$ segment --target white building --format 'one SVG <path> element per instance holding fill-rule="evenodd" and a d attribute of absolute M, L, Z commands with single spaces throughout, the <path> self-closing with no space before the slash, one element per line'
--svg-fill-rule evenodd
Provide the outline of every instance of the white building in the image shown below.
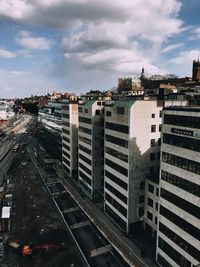
<path fill-rule="evenodd" d="M 78 102 L 76 101 L 69 101 L 65 103 L 63 100 L 62 113 L 62 163 L 63 169 L 68 176 L 77 179 L 78 165 Z"/>
<path fill-rule="evenodd" d="M 157 247 L 156 256 L 159 266 L 168 267 L 190 267 L 199 266 L 200 260 L 200 108 L 190 107 L 174 107 L 170 108 L 165 108 L 163 112 L 163 124 L 162 143 L 161 150 L 162 156 L 160 178 L 160 199 L 159 206 L 158 229 Z"/>
<path fill-rule="evenodd" d="M 79 125 L 78 142 L 79 146 L 78 151 L 78 157 L 79 163 L 78 167 L 79 171 L 79 185 L 81 189 L 89 198 L 94 199 L 97 195 L 99 190 L 103 191 L 103 171 L 104 163 L 103 165 L 104 153 L 104 107 L 105 101 L 99 100 L 86 100 L 85 102 L 79 103 Z"/>

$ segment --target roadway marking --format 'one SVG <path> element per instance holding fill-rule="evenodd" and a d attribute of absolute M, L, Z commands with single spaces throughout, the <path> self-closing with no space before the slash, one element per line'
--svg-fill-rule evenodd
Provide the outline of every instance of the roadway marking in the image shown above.
<path fill-rule="evenodd" d="M 90 257 L 95 257 L 109 252 L 113 249 L 111 245 L 109 245 L 95 249 L 91 250 L 90 253 Z"/>
<path fill-rule="evenodd" d="M 71 229 L 76 229 L 86 226 L 91 225 L 91 221 L 90 220 L 86 220 L 88 221 L 85 221 L 71 225 L 70 226 Z"/>
<path fill-rule="evenodd" d="M 80 210 L 80 208 L 81 207 L 77 206 L 72 208 L 62 210 L 62 213 L 67 214 L 65 213 L 69 213 L 75 211 Z"/>

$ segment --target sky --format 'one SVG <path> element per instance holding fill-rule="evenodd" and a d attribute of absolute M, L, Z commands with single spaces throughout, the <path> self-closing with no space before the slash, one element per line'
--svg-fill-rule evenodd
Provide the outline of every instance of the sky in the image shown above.
<path fill-rule="evenodd" d="M 0 0 L 0 98 L 27 97 L 33 95 L 44 95 L 53 91 L 66 92 L 72 92 L 77 95 L 92 90 L 108 90 L 116 86 L 119 77 L 130 76 L 139 77 L 143 66 L 147 77 L 156 74 L 166 74 L 173 73 L 180 77 L 191 76 L 193 60 L 198 58 L 200 35 L 200 19 L 199 15 L 200 5 L 199 0 L 96 0 Z"/>

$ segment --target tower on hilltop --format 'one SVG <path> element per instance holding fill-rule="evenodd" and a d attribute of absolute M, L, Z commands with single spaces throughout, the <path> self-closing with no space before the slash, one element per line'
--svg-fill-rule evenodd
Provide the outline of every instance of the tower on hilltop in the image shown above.
<path fill-rule="evenodd" d="M 198 55 L 198 60 L 194 60 L 193 62 L 193 66 L 192 79 L 194 81 L 199 81 L 200 79 L 200 64 L 199 57 Z"/>

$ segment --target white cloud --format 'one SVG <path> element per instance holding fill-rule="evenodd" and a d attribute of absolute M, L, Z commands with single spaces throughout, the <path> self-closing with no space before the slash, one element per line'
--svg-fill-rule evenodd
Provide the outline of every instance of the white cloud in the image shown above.
<path fill-rule="evenodd" d="M 15 53 L 3 48 L 0 48 L 0 58 L 9 58 L 7 59 L 11 58 L 15 58 L 17 56 L 16 53 Z"/>
<path fill-rule="evenodd" d="M 53 43 L 52 40 L 50 40 L 44 37 L 40 37 L 32 36 L 34 35 L 30 32 L 24 31 L 20 31 L 17 35 L 15 39 L 16 43 L 26 48 L 26 49 L 35 50 L 48 50 Z"/>
<path fill-rule="evenodd" d="M 192 65 L 191 64 L 194 59 L 197 59 L 199 52 L 199 51 L 194 49 L 192 50 L 188 50 L 180 52 L 178 56 L 174 58 L 169 61 L 170 63 L 181 64 L 188 64 Z"/>
<path fill-rule="evenodd" d="M 183 47 L 183 43 L 178 43 L 176 44 L 172 44 L 165 47 L 162 51 L 164 53 L 166 53 L 181 47 Z"/>

